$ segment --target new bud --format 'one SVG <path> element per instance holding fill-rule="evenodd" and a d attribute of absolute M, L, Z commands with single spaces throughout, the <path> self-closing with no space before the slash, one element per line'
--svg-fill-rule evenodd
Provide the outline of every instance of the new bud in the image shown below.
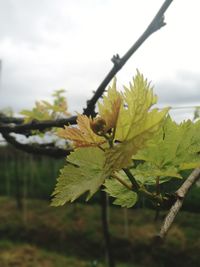
<path fill-rule="evenodd" d="M 103 135 L 107 132 L 105 131 L 106 127 L 106 121 L 100 117 L 95 118 L 93 121 L 90 122 L 90 126 L 94 133 L 98 135 Z"/>

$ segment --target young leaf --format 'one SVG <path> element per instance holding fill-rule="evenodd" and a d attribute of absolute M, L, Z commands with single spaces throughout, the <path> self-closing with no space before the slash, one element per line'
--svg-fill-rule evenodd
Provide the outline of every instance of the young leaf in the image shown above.
<path fill-rule="evenodd" d="M 65 126 L 65 129 L 60 130 L 58 133 L 59 136 L 68 140 L 74 141 L 73 142 L 75 148 L 80 147 L 98 146 L 104 143 L 105 141 L 106 140 L 102 137 L 95 134 L 90 125 L 92 120 L 86 116 L 84 115 L 80 115 L 79 113 L 77 120 L 77 127 L 73 127 Z"/>
<path fill-rule="evenodd" d="M 51 118 L 51 117 L 48 111 L 45 107 L 45 105 L 44 105 L 40 102 L 36 101 L 35 106 L 32 110 L 23 110 L 19 113 L 25 116 L 26 118 L 25 117 L 25 122 L 29 122 L 35 119 L 36 120 L 40 121 L 45 120 L 50 120 Z"/>
<path fill-rule="evenodd" d="M 64 117 L 71 115 L 70 114 L 68 111 L 67 100 L 62 96 L 60 95 L 65 91 L 61 89 L 61 90 L 56 91 L 53 95 L 55 99 L 54 100 L 54 104 L 49 103 L 49 102 L 44 100 L 42 101 L 36 101 L 35 106 L 32 110 L 22 110 L 20 113 L 25 116 L 25 122 L 29 122 L 35 119 L 39 121 L 56 119 L 61 116 L 61 117 L 65 116 Z"/>
<path fill-rule="evenodd" d="M 63 114 L 64 116 L 68 116 L 71 114 L 68 111 L 68 106 L 66 98 L 61 94 L 65 93 L 65 91 L 64 89 L 59 89 L 54 92 L 52 96 L 54 97 L 54 101 L 52 106 L 51 108 L 53 112 L 53 114 L 57 114 L 61 115 Z"/>
<path fill-rule="evenodd" d="M 117 91 L 116 86 L 116 80 L 115 78 L 112 85 L 113 86 L 108 88 L 108 92 L 106 96 L 103 97 L 103 102 L 101 103 L 99 102 L 98 104 L 99 116 L 105 120 L 105 131 L 107 131 L 112 128 L 115 128 L 117 123 L 118 118 L 120 109 L 122 102 L 122 98 L 121 94 Z"/>
<path fill-rule="evenodd" d="M 189 169 L 195 168 L 200 166 L 200 155 L 198 154 L 199 150 L 200 138 L 199 132 L 200 128 L 200 124 L 198 123 L 195 124 L 190 121 L 188 121 L 178 124 L 172 121 L 170 117 L 168 117 L 163 126 L 157 134 L 149 141 L 147 146 L 138 152 L 133 158 L 139 160 L 144 160 L 146 163 L 138 165 L 133 174 L 145 177 L 148 184 L 148 177 L 165 176 L 162 181 L 166 181 L 172 179 L 169 177 L 174 177 L 181 178 L 181 175 L 179 174 L 180 170 Z"/>
<path fill-rule="evenodd" d="M 61 171 L 61 173 L 57 181 L 57 184 L 55 190 L 52 195 L 54 196 L 52 203 L 53 206 L 58 206 L 63 205 L 67 202 L 71 201 L 72 203 L 76 199 L 81 195 L 88 191 L 87 200 L 96 192 L 103 183 L 106 178 L 103 173 L 103 166 L 105 161 L 104 152 L 97 148 L 92 147 L 90 148 L 78 149 L 74 152 L 71 153 L 67 159 L 69 163 Z"/>
<path fill-rule="evenodd" d="M 130 190 L 123 185 L 117 180 L 113 178 L 109 179 L 107 179 L 104 184 L 105 187 L 105 191 L 111 196 L 117 199 L 112 203 L 120 206 L 129 208 L 133 206 L 134 206 L 137 201 L 137 193 L 134 192 Z M 129 179 L 124 176 L 122 178 L 125 182 L 131 186 Z"/>
<path fill-rule="evenodd" d="M 146 143 L 159 129 L 168 111 L 168 108 L 163 109 L 161 112 L 156 109 L 150 110 L 151 106 L 156 103 L 157 97 L 153 94 L 152 89 L 149 83 L 144 79 L 142 75 L 138 72 L 132 84 L 130 84 L 130 88 L 125 88 L 125 92 L 123 96 L 123 100 L 124 104 L 120 109 L 117 124 L 115 138 L 118 142 L 113 148 L 107 151 L 107 159 L 106 164 L 108 169 L 118 170 L 122 168 L 127 167 L 131 164 L 131 159 L 132 155 L 136 154 L 139 149 L 143 148 Z"/>
<path fill-rule="evenodd" d="M 149 162 L 144 162 L 143 164 L 139 164 L 136 168 L 131 170 L 132 173 L 138 182 L 142 184 L 151 185 L 155 185 L 156 181 L 156 178 L 159 177 L 159 184 L 169 181 L 172 177 L 181 178 L 183 177 L 178 173 L 178 169 L 176 167 L 172 166 L 166 166 L 162 168 L 158 168 L 160 167 L 155 165 Z"/>

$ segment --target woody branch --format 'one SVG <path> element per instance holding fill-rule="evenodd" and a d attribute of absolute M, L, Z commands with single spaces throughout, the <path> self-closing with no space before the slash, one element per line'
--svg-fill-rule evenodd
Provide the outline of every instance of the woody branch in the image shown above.
<path fill-rule="evenodd" d="M 170 228 L 176 216 L 183 204 L 185 197 L 190 189 L 196 182 L 199 178 L 200 180 L 200 168 L 196 168 L 198 169 L 193 170 L 191 174 L 189 176 L 176 192 L 175 194 L 176 196 L 176 200 L 169 211 L 161 227 L 160 231 L 158 235 L 158 238 L 163 239 L 166 235 Z"/>

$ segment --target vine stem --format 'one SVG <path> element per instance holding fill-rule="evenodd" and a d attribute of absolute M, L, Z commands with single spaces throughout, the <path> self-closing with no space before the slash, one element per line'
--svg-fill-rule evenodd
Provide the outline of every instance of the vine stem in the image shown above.
<path fill-rule="evenodd" d="M 123 168 L 123 170 L 131 182 L 133 186 L 132 190 L 133 190 L 137 192 L 139 191 L 140 187 L 136 180 L 132 174 L 129 169 Z"/>
<path fill-rule="evenodd" d="M 60 148 L 53 146 L 51 146 L 48 144 L 41 146 L 43 145 L 33 144 L 24 144 L 19 142 L 11 135 L 5 133 L 1 135 L 3 136 L 3 138 L 10 144 L 14 146 L 16 148 L 20 150 L 22 150 L 28 153 L 35 154 L 45 155 L 50 157 L 57 158 L 63 158 L 67 156 L 73 151 L 71 148 L 65 149 Z"/>
<path fill-rule="evenodd" d="M 123 180 L 116 174 L 114 174 L 110 175 L 114 178 L 128 189 L 132 191 L 133 190 L 132 186 L 131 186 L 128 184 Z"/>
<path fill-rule="evenodd" d="M 154 201 L 156 201 L 160 203 L 164 202 L 163 201 L 163 199 L 161 195 L 156 193 L 156 194 L 153 193 L 147 190 L 144 185 L 139 185 L 135 178 L 132 174 L 129 169 L 125 169 L 125 167 L 123 170 L 131 182 L 132 184 L 132 190 L 138 193 L 140 193 L 144 195 L 148 198 Z"/>
<path fill-rule="evenodd" d="M 156 194 L 159 195 L 160 195 L 160 178 L 158 175 L 156 178 Z"/>
<path fill-rule="evenodd" d="M 49 128 L 55 127 L 59 128 L 63 128 L 65 124 L 66 125 L 69 125 L 76 124 L 76 122 L 77 116 L 73 116 L 66 118 L 59 119 L 53 120 L 40 121 L 34 120 L 30 122 L 26 123 L 24 123 L 24 120 L 19 118 L 5 117 L 7 116 L 1 117 L 0 115 L 0 131 L 2 134 L 14 133 L 24 133 L 29 132 L 32 130 L 38 130 L 42 131 Z"/>
<path fill-rule="evenodd" d="M 185 181 L 176 192 L 176 198 L 177 198 L 175 202 L 172 206 L 165 219 L 162 225 L 159 234 L 156 236 L 160 239 L 163 239 L 166 235 L 170 228 L 176 216 L 183 204 L 184 199 L 186 195 L 190 189 L 200 177 L 200 168 L 198 168 L 194 170 L 193 171 Z"/>
<path fill-rule="evenodd" d="M 109 267 L 115 267 L 115 262 L 112 249 L 111 238 L 109 228 L 108 215 L 107 206 L 107 202 L 106 191 L 105 193 L 102 189 L 100 192 L 101 200 L 101 207 L 102 223 L 102 227 L 104 236 L 105 246 L 106 257 L 107 263 Z"/>

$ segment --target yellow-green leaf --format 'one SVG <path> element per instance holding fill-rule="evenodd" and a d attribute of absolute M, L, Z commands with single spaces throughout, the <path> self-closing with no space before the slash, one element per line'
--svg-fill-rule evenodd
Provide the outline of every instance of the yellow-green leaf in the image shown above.
<path fill-rule="evenodd" d="M 110 196 L 114 197 L 115 199 L 113 203 L 114 204 L 129 208 L 133 206 L 134 206 L 137 201 L 138 197 L 137 198 L 137 193 L 131 190 L 130 190 L 123 185 L 117 180 L 113 178 L 109 179 L 107 179 L 104 184 L 105 188 L 105 190 L 109 195 Z M 128 178 L 124 176 L 119 177 L 131 187 L 131 184 Z"/>
<path fill-rule="evenodd" d="M 71 126 L 65 126 L 65 129 L 61 129 L 58 133 L 59 136 L 68 140 L 74 141 L 73 142 L 75 148 L 80 147 L 98 146 L 104 143 L 105 141 L 106 140 L 102 137 L 101 137 L 94 133 L 94 132 L 91 128 L 90 124 L 92 120 L 85 115 L 80 115 L 79 113 L 77 120 L 77 127 Z"/>
<path fill-rule="evenodd" d="M 108 88 L 108 94 L 103 97 L 103 101 L 98 103 L 98 105 L 99 113 L 100 117 L 104 119 L 106 124 L 105 131 L 107 131 L 112 128 L 115 128 L 116 126 L 119 114 L 120 108 L 122 104 L 122 98 L 121 94 L 117 91 L 116 86 L 116 80 L 115 78 L 112 85 L 113 86 Z"/>
<path fill-rule="evenodd" d="M 61 170 L 61 173 L 57 181 L 56 187 L 53 193 L 54 199 L 53 197 L 52 204 L 54 206 L 58 206 L 63 205 L 67 202 L 72 202 L 84 193 L 88 192 L 87 200 L 96 192 L 103 183 L 106 178 L 103 173 L 103 167 L 105 160 L 104 154 L 101 150 L 97 148 L 92 147 L 90 148 L 78 149 L 70 154 L 70 155 L 67 159 L 69 163 Z"/>
<path fill-rule="evenodd" d="M 159 176 L 159 183 L 163 183 L 169 181 L 172 177 L 181 179 L 183 177 L 179 174 L 179 170 L 175 167 L 170 165 L 168 166 L 162 167 L 156 166 L 156 165 L 149 162 L 144 162 L 143 164 L 139 164 L 136 168 L 131 170 L 132 173 L 138 182 L 144 184 L 150 185 L 154 185 L 156 184 L 156 180 Z"/>
<path fill-rule="evenodd" d="M 124 101 L 124 105 L 120 109 L 117 124 L 115 138 L 117 142 L 115 146 L 107 151 L 107 160 L 106 162 L 107 168 L 116 169 L 118 170 L 122 168 L 127 167 L 131 164 L 131 159 L 132 155 L 136 154 L 139 149 L 143 148 L 146 143 L 159 129 L 168 111 L 168 107 L 160 111 L 156 109 L 151 109 L 152 105 L 156 104 L 157 98 L 153 93 L 152 88 L 148 82 L 144 79 L 142 75 L 138 72 L 132 84 L 130 84 L 130 88 L 125 88 L 125 92 L 123 96 Z"/>
<path fill-rule="evenodd" d="M 142 175 L 147 177 L 148 172 L 150 176 L 156 176 L 155 170 L 157 170 L 157 176 L 174 177 L 180 178 L 180 171 L 183 170 L 196 168 L 200 166 L 200 155 L 198 154 L 199 150 L 200 138 L 200 123 L 198 122 L 194 123 L 190 120 L 183 122 L 179 124 L 175 122 L 168 116 L 159 132 L 148 142 L 147 146 L 140 150 L 133 158 L 139 160 L 145 161 L 144 166 L 140 165 L 136 168 L 135 173 Z M 146 175 L 144 170 L 146 169 Z"/>

